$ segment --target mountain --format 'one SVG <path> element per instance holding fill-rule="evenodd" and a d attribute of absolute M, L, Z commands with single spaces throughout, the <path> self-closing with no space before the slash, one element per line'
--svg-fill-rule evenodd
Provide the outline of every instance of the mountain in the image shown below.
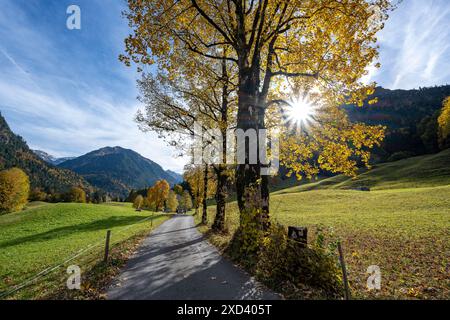
<path fill-rule="evenodd" d="M 401 152 L 411 155 L 418 155 L 435 153 L 440 151 L 437 142 L 437 119 L 440 113 L 444 99 L 450 95 L 450 85 L 408 90 L 391 90 L 380 87 L 376 88 L 374 95 L 370 98 L 376 97 L 379 101 L 372 105 L 367 104 L 362 107 L 348 106 L 346 107 L 351 120 L 355 122 L 361 122 L 372 125 L 382 125 L 387 127 L 386 134 L 386 138 L 383 143 L 382 148 L 375 151 L 379 158 L 386 160 L 387 158 L 395 153 Z"/>
<path fill-rule="evenodd" d="M 74 186 L 79 186 L 91 192 L 92 186 L 80 176 L 72 171 L 59 168 L 47 163 L 40 158 L 31 150 L 23 139 L 12 132 L 5 119 L 0 115 L 0 170 L 15 167 L 20 168 L 26 172 L 30 179 L 32 188 L 40 188 L 45 191 L 50 192 L 65 192 L 70 188 Z"/>
<path fill-rule="evenodd" d="M 35 154 L 43 160 L 48 163 L 56 166 L 63 162 L 70 160 L 75 159 L 75 157 L 69 157 L 57 158 L 43 151 L 39 150 L 32 150 Z"/>
<path fill-rule="evenodd" d="M 115 196 L 126 197 L 132 189 L 141 189 L 153 185 L 157 180 L 166 179 L 172 186 L 180 181 L 180 176 L 172 172 L 166 172 L 161 166 L 154 162 L 143 157 L 134 151 L 118 147 L 106 147 L 89 153 L 78 158 L 61 163 L 59 167 L 71 170 L 81 175 L 90 183 L 94 186 L 102 189 Z"/>
<path fill-rule="evenodd" d="M 182 175 L 179 174 L 175 172 L 170 170 L 166 170 L 166 173 L 169 175 L 174 179 L 175 183 L 179 183 L 183 182 L 184 179 L 183 179 Z"/>

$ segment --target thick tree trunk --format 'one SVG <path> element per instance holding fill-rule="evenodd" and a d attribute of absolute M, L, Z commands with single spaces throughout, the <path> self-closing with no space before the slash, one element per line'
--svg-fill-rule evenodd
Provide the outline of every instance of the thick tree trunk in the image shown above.
<path fill-rule="evenodd" d="M 251 129 L 256 130 L 258 140 L 251 143 L 257 143 L 257 164 L 250 163 L 249 144 L 246 142 L 245 151 L 245 164 L 238 164 L 236 171 L 236 179 L 237 199 L 242 221 L 243 215 L 247 214 L 252 211 L 258 210 L 261 214 L 261 228 L 267 230 L 269 223 L 269 203 L 268 180 L 266 176 L 261 177 L 261 161 L 259 153 L 259 130 L 264 128 L 264 107 L 259 100 L 259 65 L 255 71 L 245 70 L 241 75 L 242 82 L 239 89 L 239 94 L 237 124 L 237 128 L 245 131 Z"/>
<path fill-rule="evenodd" d="M 260 78 L 260 73 L 261 69 L 259 48 L 257 44 L 255 50 L 251 58 L 252 54 L 247 45 L 247 39 L 244 8 L 239 4 L 242 2 L 237 2 L 236 9 L 236 14 L 239 18 L 237 21 L 237 42 L 239 49 L 237 53 L 238 58 L 239 78 L 238 101 L 237 128 L 245 131 L 249 129 L 255 129 L 258 136 L 260 126 L 258 114 L 264 113 L 264 106 L 258 104 L 261 83 Z M 241 220 L 241 226 L 245 216 L 253 211 L 262 209 L 261 198 L 261 164 L 258 153 L 258 159 L 256 165 L 249 162 L 249 147 L 246 143 L 245 150 L 245 163 L 238 163 L 236 169 L 236 182 L 237 200 L 240 212 Z"/>
<path fill-rule="evenodd" d="M 241 129 L 245 132 L 248 130 L 256 130 L 258 133 L 258 122 L 256 101 L 257 103 L 258 84 L 257 73 L 248 68 L 241 71 L 238 102 L 237 129 Z M 260 177 L 260 170 L 259 159 L 256 164 L 250 164 L 250 143 L 255 143 L 255 141 L 246 141 L 244 148 L 245 156 L 245 163 L 238 163 L 236 170 L 236 179 L 237 199 L 240 212 L 244 213 L 249 206 L 258 205 L 248 203 L 246 196 L 246 192 L 249 192 L 251 187 L 258 189 L 257 184 Z"/>
<path fill-rule="evenodd" d="M 208 175 L 208 165 L 205 165 L 204 172 L 204 180 L 203 199 L 203 207 L 202 220 L 202 224 L 204 224 L 206 225 L 208 221 L 207 216 L 207 201 Z"/>
<path fill-rule="evenodd" d="M 227 189 L 227 185 L 226 166 L 220 165 L 216 172 L 217 172 L 217 180 L 216 203 L 216 214 L 214 222 L 212 229 L 220 232 L 225 230 L 226 205 Z"/>

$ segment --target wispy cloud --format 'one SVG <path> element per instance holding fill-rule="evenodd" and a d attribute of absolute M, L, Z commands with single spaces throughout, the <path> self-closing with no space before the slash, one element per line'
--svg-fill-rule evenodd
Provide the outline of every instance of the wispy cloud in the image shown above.
<path fill-rule="evenodd" d="M 23 69 L 4 49 L 0 48 L 0 52 L 4 55 L 11 64 L 16 67 L 18 71 L 25 75 L 26 75 L 29 73 Z"/>
<path fill-rule="evenodd" d="M 377 72 L 372 74 L 372 79 L 384 86 L 390 88 L 415 88 L 450 83 L 450 29 L 449 25 L 450 17 L 450 3 L 446 0 L 405 0 L 400 5 L 398 9 L 393 13 L 379 37 L 381 52 L 380 59 L 383 67 Z"/>

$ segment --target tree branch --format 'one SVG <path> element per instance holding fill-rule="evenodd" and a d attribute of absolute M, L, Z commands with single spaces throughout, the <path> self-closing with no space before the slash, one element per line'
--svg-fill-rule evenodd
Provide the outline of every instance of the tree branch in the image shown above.
<path fill-rule="evenodd" d="M 286 101 L 282 99 L 273 99 L 275 100 L 271 100 L 266 103 L 265 107 L 267 108 L 272 105 L 274 104 L 283 105 L 288 105 L 290 104 Z"/>
<path fill-rule="evenodd" d="M 293 73 L 281 71 L 276 71 L 278 72 L 273 72 L 271 75 L 272 77 L 277 76 L 284 76 L 288 78 L 295 77 L 313 77 L 311 78 L 318 79 L 319 77 L 319 73 Z"/>
<path fill-rule="evenodd" d="M 221 27 L 214 21 L 209 17 L 203 9 L 201 9 L 196 0 L 191 0 L 192 5 L 195 7 L 202 17 L 204 17 L 212 27 L 214 27 L 218 32 L 222 34 L 222 35 L 228 43 L 229 42 L 234 48 L 236 44 L 236 43 L 231 40 L 231 39 Z"/>

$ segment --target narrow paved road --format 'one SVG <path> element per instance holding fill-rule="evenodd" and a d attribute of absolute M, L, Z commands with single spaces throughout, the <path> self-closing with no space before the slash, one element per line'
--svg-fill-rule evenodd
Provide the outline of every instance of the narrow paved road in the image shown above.
<path fill-rule="evenodd" d="M 192 216 L 178 215 L 164 223 L 148 237 L 138 251 L 129 261 L 125 268 L 107 292 L 108 299 L 160 300 L 164 299 L 177 300 L 190 300 L 194 299 L 203 300 L 237 300 L 280 299 L 277 295 L 266 290 L 248 275 L 223 258 L 214 247 L 207 242 L 197 230 Z"/>

